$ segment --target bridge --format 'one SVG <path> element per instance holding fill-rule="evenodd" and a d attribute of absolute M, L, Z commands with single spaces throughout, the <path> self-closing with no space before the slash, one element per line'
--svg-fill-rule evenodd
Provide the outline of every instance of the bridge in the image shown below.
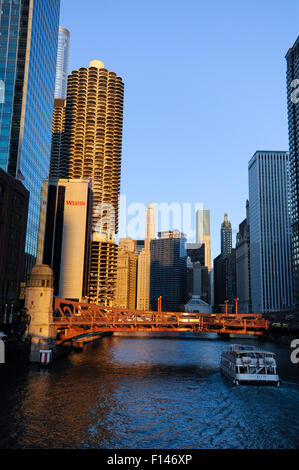
<path fill-rule="evenodd" d="M 53 323 L 57 330 L 57 344 L 61 344 L 67 341 L 86 336 L 90 336 L 106 332 L 132 332 L 141 331 L 154 332 L 161 331 L 168 332 L 175 331 L 180 332 L 187 331 L 194 332 L 238 333 L 245 334 L 262 335 L 268 328 L 268 322 L 262 318 L 262 314 L 218 314 L 151 311 L 144 311 L 103 306 L 93 304 L 77 302 L 56 298 L 54 304 Z"/>

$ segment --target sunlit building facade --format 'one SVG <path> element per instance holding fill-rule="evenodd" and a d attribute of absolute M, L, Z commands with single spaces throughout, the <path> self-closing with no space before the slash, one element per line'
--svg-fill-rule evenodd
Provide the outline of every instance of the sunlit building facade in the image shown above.
<path fill-rule="evenodd" d="M 144 247 L 140 253 L 138 257 L 138 268 L 137 287 L 137 291 L 136 308 L 139 310 L 149 310 L 150 306 L 150 278 L 151 256 L 150 252 L 151 242 L 153 240 L 156 238 L 156 218 L 154 205 L 151 201 L 147 209 L 146 230 L 146 235 L 144 243 Z"/>
<path fill-rule="evenodd" d="M 46 199 L 42 200 L 42 207 L 46 207 L 46 220 L 43 240 L 39 239 L 39 249 L 42 253 L 42 263 L 50 266 L 54 274 L 54 295 L 71 300 L 82 301 L 84 297 L 88 298 L 88 280 L 91 243 L 91 209 L 92 195 L 89 180 L 79 179 L 70 180 L 66 179 L 53 180 L 49 179 L 46 186 L 48 190 Z"/>
<path fill-rule="evenodd" d="M 277 151 L 257 151 L 249 162 L 249 198 L 250 210 L 249 214 L 250 236 L 250 269 L 252 308 L 253 312 L 276 312 L 290 310 L 293 306 L 293 288 L 291 238 L 291 231 L 289 201 L 289 157 L 287 152 Z"/>
<path fill-rule="evenodd" d="M 119 242 L 117 260 L 117 273 L 114 306 L 118 307 L 134 309 L 136 304 L 136 290 L 137 260 L 138 256 L 135 252 L 136 244 L 136 240 L 132 240 L 131 238 L 121 238 Z"/>
<path fill-rule="evenodd" d="M 56 73 L 55 92 L 55 99 L 66 99 L 67 84 L 68 70 L 69 65 L 70 43 L 70 32 L 65 28 L 59 26 L 58 44 L 57 55 Z"/>
<path fill-rule="evenodd" d="M 107 70 L 101 61 L 92 60 L 87 68 L 83 67 L 72 72 L 68 78 L 66 102 L 62 100 L 55 100 L 51 154 L 50 175 L 61 178 L 78 179 L 90 179 L 93 197 L 92 218 L 92 236 L 91 259 L 89 277 L 89 300 L 98 304 L 112 305 L 115 291 L 117 260 L 117 246 L 115 242 L 115 236 L 118 231 L 118 220 L 120 185 L 123 112 L 123 103 L 124 85 L 121 78 L 114 73 Z"/>
<path fill-rule="evenodd" d="M 205 265 L 210 273 L 211 269 L 211 252 L 210 229 L 210 211 L 202 209 L 197 211 L 196 216 L 196 244 L 204 244 L 205 260 Z"/>
<path fill-rule="evenodd" d="M 60 0 L 49 0 L 45 2 L 39 2 L 31 0 L 1 0 L 0 5 L 1 12 L 0 23 L 0 73 L 1 87 L 5 89 L 4 98 L 0 104 L 0 120 L 1 124 L 0 147 L 0 167 L 13 176 L 22 179 L 30 193 L 25 251 L 25 276 L 36 261 L 41 193 L 42 183 L 48 175 L 50 154 L 52 119 L 54 96 L 60 6 Z"/>

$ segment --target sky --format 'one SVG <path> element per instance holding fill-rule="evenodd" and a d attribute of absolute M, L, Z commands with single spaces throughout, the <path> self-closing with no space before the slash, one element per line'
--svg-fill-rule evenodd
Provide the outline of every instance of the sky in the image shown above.
<path fill-rule="evenodd" d="M 245 207 L 248 196 L 248 162 L 256 150 L 288 150 L 285 55 L 299 34 L 299 2 L 294 0 L 216 0 L 212 2 L 199 0 L 108 0 L 61 0 L 61 25 L 71 31 L 70 71 L 87 66 L 92 59 L 102 60 L 108 70 L 116 72 L 125 83 L 121 194 L 126 196 L 127 205 L 134 203 L 200 203 L 211 212 L 211 235 L 212 259 L 220 253 L 220 226 L 226 211 L 233 226 L 233 247 L 238 227 L 246 213 Z"/>

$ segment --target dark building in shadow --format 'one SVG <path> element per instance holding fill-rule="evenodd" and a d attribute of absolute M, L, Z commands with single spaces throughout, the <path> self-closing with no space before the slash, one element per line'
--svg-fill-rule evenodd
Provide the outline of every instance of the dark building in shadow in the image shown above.
<path fill-rule="evenodd" d="M 162 311 L 183 311 L 187 298 L 187 263 L 186 240 L 185 236 L 178 231 L 174 230 L 169 232 L 160 232 L 157 239 L 151 241 L 150 249 L 151 255 L 150 286 L 150 308 L 157 311 L 157 299 L 162 295 Z"/>
<path fill-rule="evenodd" d="M 27 223 L 29 192 L 20 181 L 12 177 L 0 168 L 0 307 L 4 304 L 17 302 L 20 294 L 20 286 L 23 276 L 25 242 Z"/>
<path fill-rule="evenodd" d="M 225 311 L 225 301 L 228 301 L 228 307 L 229 311 L 234 311 L 234 301 L 237 296 L 236 281 L 236 249 L 232 249 L 230 254 L 224 256 L 220 254 L 217 258 L 214 259 L 214 309 L 218 312 Z"/>

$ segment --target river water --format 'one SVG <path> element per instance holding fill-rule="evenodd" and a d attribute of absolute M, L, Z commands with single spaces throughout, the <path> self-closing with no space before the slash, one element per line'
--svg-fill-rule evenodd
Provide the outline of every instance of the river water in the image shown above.
<path fill-rule="evenodd" d="M 219 339 L 138 337 L 111 336 L 87 345 L 82 353 L 74 353 L 59 360 L 47 370 L 41 369 L 36 365 L 29 365 L 22 369 L 0 370 L 0 448 L 67 448 L 134 449 L 160 448 L 171 449 L 189 449 L 261 448 L 266 449 L 299 447 L 299 365 L 293 365 L 290 360 L 290 347 L 251 340 L 237 340 L 238 343 L 253 344 L 276 353 L 279 371 L 282 382 L 281 388 L 267 386 L 235 386 L 221 375 L 219 368 L 222 348 L 229 342 Z"/>

